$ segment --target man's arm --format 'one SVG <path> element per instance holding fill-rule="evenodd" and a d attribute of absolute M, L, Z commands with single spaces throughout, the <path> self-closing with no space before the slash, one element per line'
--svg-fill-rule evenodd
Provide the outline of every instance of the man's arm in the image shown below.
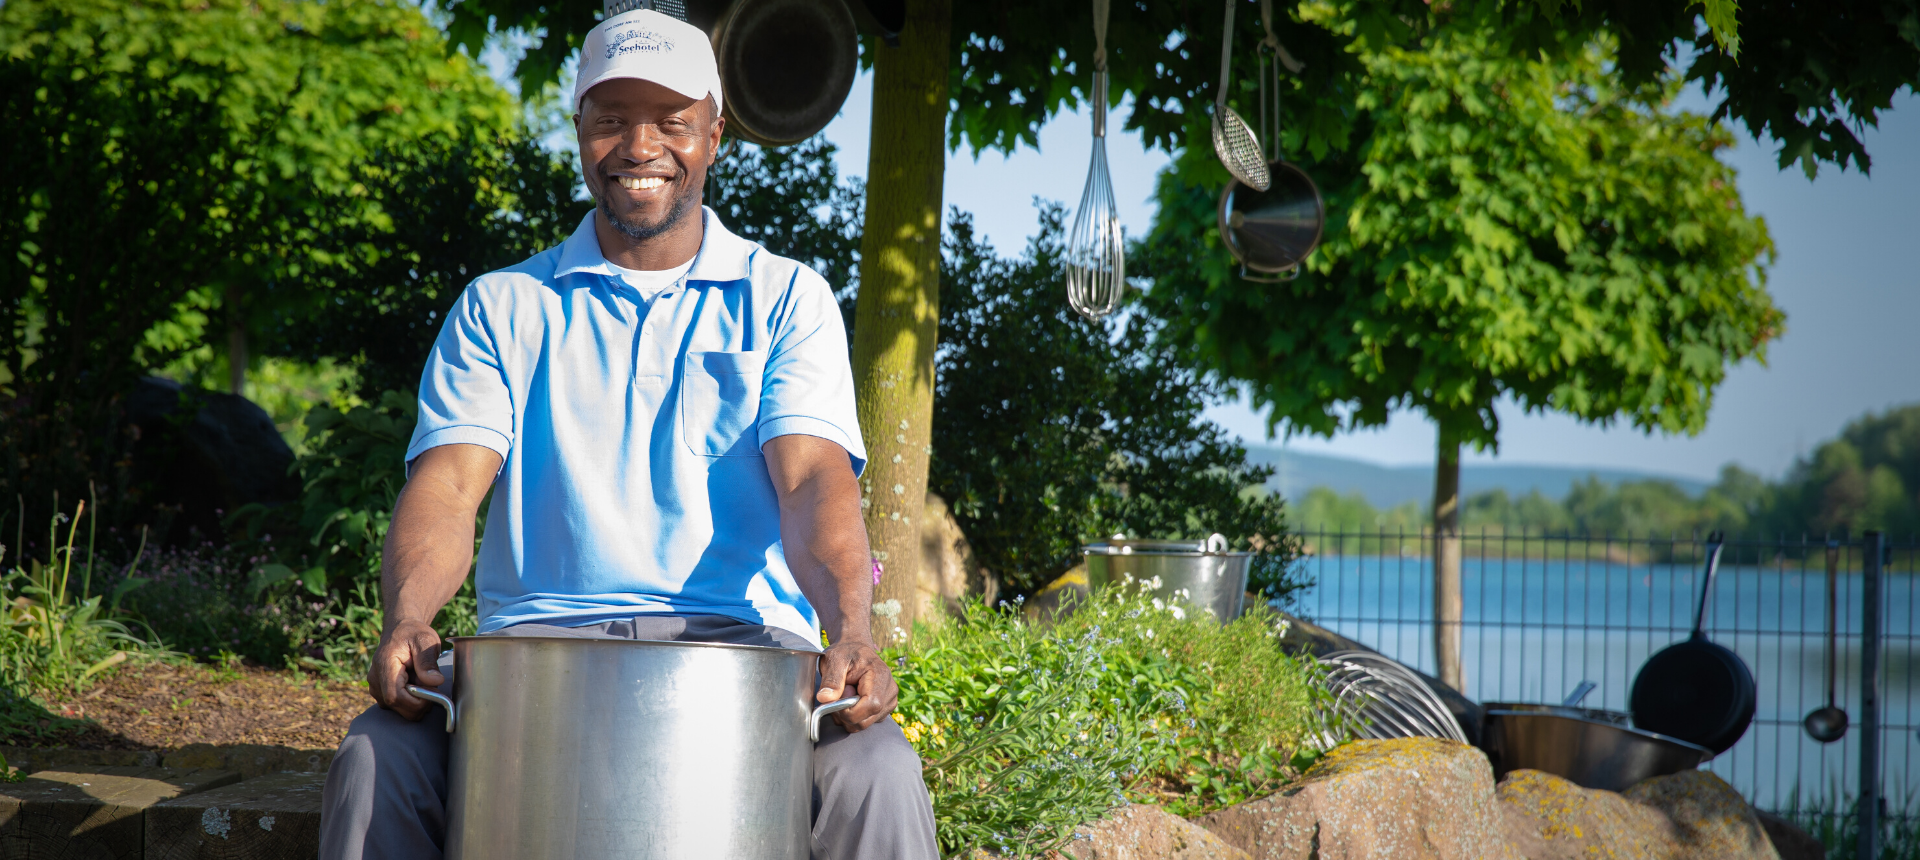
<path fill-rule="evenodd" d="M 850 688 L 862 698 L 859 704 L 832 716 L 850 731 L 858 731 L 885 717 L 897 705 L 897 686 L 875 644 L 871 630 L 871 554 L 861 514 L 858 485 L 846 450 L 834 442 L 806 435 L 786 435 L 770 439 L 762 449 L 779 499 L 782 543 L 787 563 L 801 589 L 818 614 L 831 644 L 821 661 L 821 686 L 816 699 L 824 704 L 844 697 L 843 688 Z"/>
<path fill-rule="evenodd" d="M 409 479 L 399 495 L 383 549 L 382 582 L 384 617 L 382 637 L 369 670 L 369 690 L 377 702 L 411 720 L 420 720 L 430 705 L 404 691 L 409 682 L 434 688 L 446 680 L 437 669 L 441 638 L 430 626 L 435 615 L 457 593 L 472 564 L 475 516 L 502 463 L 501 456 L 489 448 L 468 444 L 452 444 L 429 449 L 415 458 Z"/>

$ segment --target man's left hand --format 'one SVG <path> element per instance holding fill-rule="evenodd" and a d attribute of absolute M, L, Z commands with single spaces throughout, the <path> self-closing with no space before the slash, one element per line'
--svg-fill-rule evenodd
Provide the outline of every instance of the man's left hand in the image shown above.
<path fill-rule="evenodd" d="M 832 714 L 832 718 L 850 732 L 860 731 L 885 718 L 897 705 L 898 687 L 887 664 L 873 643 L 855 641 L 834 644 L 825 651 L 820 664 L 821 685 L 816 698 L 819 703 L 829 703 L 853 695 L 860 696 L 860 702 L 852 707 Z"/>

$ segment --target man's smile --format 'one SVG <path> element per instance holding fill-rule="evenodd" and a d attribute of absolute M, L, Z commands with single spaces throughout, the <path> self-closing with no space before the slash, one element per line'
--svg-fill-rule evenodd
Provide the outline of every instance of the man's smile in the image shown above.
<path fill-rule="evenodd" d="M 655 176 L 643 177 L 634 177 L 621 175 L 613 177 L 618 184 L 630 190 L 652 190 L 664 186 L 667 182 L 667 178 Z"/>

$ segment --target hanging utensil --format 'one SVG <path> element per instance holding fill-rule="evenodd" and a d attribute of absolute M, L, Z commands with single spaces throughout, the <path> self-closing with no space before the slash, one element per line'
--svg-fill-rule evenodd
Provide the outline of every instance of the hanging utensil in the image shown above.
<path fill-rule="evenodd" d="M 1829 540 L 1826 549 L 1826 658 L 1825 663 L 1826 705 L 1809 713 L 1803 720 L 1804 729 L 1811 738 L 1822 743 L 1831 743 L 1845 736 L 1849 723 L 1847 712 L 1836 706 L 1837 587 L 1839 552 L 1838 542 Z"/>
<path fill-rule="evenodd" d="M 1690 638 L 1654 654 L 1640 670 L 1631 689 L 1630 709 L 1635 727 L 1703 746 L 1719 755 L 1738 741 L 1752 721 L 1756 705 L 1756 689 L 1753 675 L 1743 660 L 1732 651 L 1707 639 L 1703 631 L 1704 618 L 1723 548 L 1722 536 L 1717 532 L 1708 537 L 1705 579 Z"/>
<path fill-rule="evenodd" d="M 1124 239 L 1111 185 L 1107 161 L 1105 141 L 1109 88 L 1104 44 L 1107 26 L 1109 0 L 1092 0 L 1096 45 L 1091 99 L 1093 131 L 1093 145 L 1088 178 L 1068 236 L 1066 266 L 1068 302 L 1073 309 L 1088 320 L 1098 320 L 1117 308 L 1125 287 Z"/>
<path fill-rule="evenodd" d="M 1265 191 L 1271 183 L 1267 160 L 1253 131 L 1239 115 L 1226 106 L 1233 39 L 1234 5 L 1238 0 L 1226 0 L 1221 67 L 1221 79 L 1212 116 L 1212 139 L 1217 156 L 1237 181 L 1253 189 Z"/>
<path fill-rule="evenodd" d="M 1260 131 L 1267 141 L 1269 186 L 1261 190 L 1234 180 L 1222 192 L 1219 207 L 1219 229 L 1229 251 L 1242 265 L 1241 278 L 1257 282 L 1276 282 L 1298 276 L 1298 267 L 1317 246 L 1324 234 L 1325 206 L 1315 184 L 1303 171 L 1279 158 L 1279 68 L 1283 65 L 1296 74 L 1305 67 L 1285 50 L 1272 31 L 1271 0 L 1262 0 L 1262 17 L 1266 32 L 1260 59 Z"/>

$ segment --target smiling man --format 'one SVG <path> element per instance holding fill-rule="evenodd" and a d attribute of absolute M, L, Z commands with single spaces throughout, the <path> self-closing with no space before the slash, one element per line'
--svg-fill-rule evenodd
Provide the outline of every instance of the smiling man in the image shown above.
<path fill-rule="evenodd" d="M 422 375 L 418 424 L 407 454 L 409 479 L 397 502 L 382 561 L 385 628 L 368 677 L 376 705 L 354 721 L 330 770 L 323 799 L 322 858 L 439 858 L 445 838 L 449 738 L 406 684 L 452 689 L 433 618 L 461 587 L 473 558 L 473 525 L 481 500 L 494 493 L 476 572 L 482 635 L 619 638 L 755 645 L 817 650 L 823 631 L 831 644 L 821 658 L 820 702 L 858 694 L 860 703 L 833 716 L 814 752 L 813 856 L 827 860 L 935 859 L 934 822 L 917 756 L 891 719 L 898 689 L 870 634 L 870 559 L 856 480 L 864 464 L 844 327 L 829 287 L 814 271 L 730 233 L 700 201 L 724 129 L 718 73 L 708 39 L 697 29 L 653 11 L 634 11 L 600 23 L 583 43 L 574 119 L 587 188 L 598 205 L 566 242 L 514 267 L 477 278 L 452 307 Z"/>

